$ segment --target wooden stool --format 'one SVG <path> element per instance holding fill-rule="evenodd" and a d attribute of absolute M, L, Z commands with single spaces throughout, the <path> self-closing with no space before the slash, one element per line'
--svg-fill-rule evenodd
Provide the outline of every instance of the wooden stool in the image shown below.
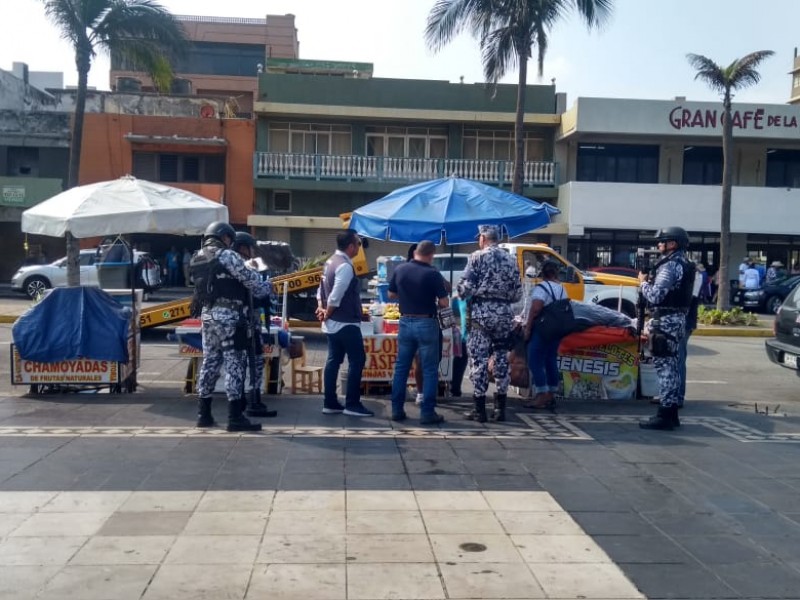
<path fill-rule="evenodd" d="M 322 393 L 322 376 L 324 369 L 323 367 L 311 366 L 306 366 L 306 355 L 305 346 L 303 342 L 302 347 L 302 353 L 300 357 L 292 359 L 291 378 L 291 384 L 292 394 L 305 393 Z"/>

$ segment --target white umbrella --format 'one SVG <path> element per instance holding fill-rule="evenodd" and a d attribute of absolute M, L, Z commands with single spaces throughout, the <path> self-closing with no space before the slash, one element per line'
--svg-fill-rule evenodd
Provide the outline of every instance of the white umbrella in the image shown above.
<path fill-rule="evenodd" d="M 59 194 L 23 212 L 21 226 L 23 232 L 63 238 L 68 231 L 73 237 L 80 238 L 131 233 L 154 233 L 188 235 L 202 234 L 208 224 L 214 221 L 228 221 L 228 211 L 227 207 L 191 192 L 127 176 L 116 180 L 75 187 Z"/>
<path fill-rule="evenodd" d="M 67 277 L 69 283 L 72 274 L 79 281 L 77 262 L 70 262 L 70 245 L 74 245 L 74 255 L 77 259 L 77 247 L 71 239 L 133 233 L 153 233 L 187 235 L 202 234 L 210 223 L 216 221 L 228 222 L 228 210 L 225 206 L 184 190 L 126 176 L 119 179 L 71 188 L 23 212 L 21 226 L 22 232 L 58 237 L 67 237 Z M 131 381 L 134 391 L 136 386 L 136 345 L 134 344 Z M 133 252 L 131 252 L 131 273 L 133 273 Z M 132 280 L 132 305 L 135 297 Z"/>

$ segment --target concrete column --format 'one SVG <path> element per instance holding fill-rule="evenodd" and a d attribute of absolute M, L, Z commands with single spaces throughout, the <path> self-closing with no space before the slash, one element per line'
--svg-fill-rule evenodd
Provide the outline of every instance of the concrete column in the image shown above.
<path fill-rule="evenodd" d="M 734 233 L 731 237 L 729 268 L 728 279 L 731 280 L 735 279 L 738 281 L 739 274 L 738 271 L 738 267 L 744 256 L 748 255 L 747 248 L 747 233 Z"/>

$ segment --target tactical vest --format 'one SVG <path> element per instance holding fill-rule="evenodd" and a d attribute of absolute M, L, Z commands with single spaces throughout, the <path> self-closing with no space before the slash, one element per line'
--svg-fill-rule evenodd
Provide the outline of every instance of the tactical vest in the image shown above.
<path fill-rule="evenodd" d="M 688 309 L 692 304 L 695 270 L 695 264 L 687 259 L 682 252 L 674 252 L 668 256 L 663 258 L 654 266 L 654 272 L 661 266 L 669 262 L 673 262 L 681 265 L 683 269 L 683 276 L 677 287 L 670 290 L 662 302 L 658 304 L 658 308 L 665 308 Z"/>
<path fill-rule="evenodd" d="M 192 315 L 197 317 L 202 308 L 210 308 L 216 305 L 227 305 L 232 308 L 243 307 L 247 302 L 247 289 L 236 279 L 230 275 L 224 267 L 220 264 L 218 256 L 224 249 L 213 243 L 208 243 L 193 255 L 190 261 L 190 271 L 195 286 L 192 304 Z"/>

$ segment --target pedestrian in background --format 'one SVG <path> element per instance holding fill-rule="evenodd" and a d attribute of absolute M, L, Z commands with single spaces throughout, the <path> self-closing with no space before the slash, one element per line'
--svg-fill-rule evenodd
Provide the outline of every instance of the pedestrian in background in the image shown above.
<path fill-rule="evenodd" d="M 191 287 L 190 266 L 191 258 L 192 254 L 188 248 L 184 248 L 182 255 L 182 268 L 184 283 L 186 287 Z"/>
<path fill-rule="evenodd" d="M 432 266 L 435 249 L 434 242 L 424 240 L 418 244 L 412 260 L 397 266 L 390 280 L 388 291 L 390 299 L 398 299 L 401 314 L 398 335 L 398 352 L 395 364 L 392 387 L 392 421 L 402 421 L 407 418 L 404 408 L 408 378 L 414 356 L 418 352 L 423 374 L 423 398 L 420 408 L 420 424 L 427 425 L 440 423 L 445 419 L 435 411 L 438 386 L 438 377 L 440 330 L 437 318 L 437 309 L 447 307 L 449 302 L 442 274 Z"/>
<path fill-rule="evenodd" d="M 505 418 L 507 391 L 510 382 L 508 355 L 512 340 L 513 318 L 512 304 L 520 300 L 522 293 L 521 273 L 513 256 L 497 245 L 500 239 L 500 228 L 495 225 L 480 225 L 478 237 L 479 249 L 471 254 L 463 275 L 457 287 L 459 296 L 469 303 L 470 325 L 468 339 L 470 378 L 474 389 L 473 410 L 466 415 L 468 419 L 483 422 L 487 421 L 486 396 L 489 384 L 488 367 L 489 357 L 494 355 L 494 374 L 496 385 L 493 418 L 500 421 Z"/>
<path fill-rule="evenodd" d="M 373 412 L 364 407 L 361 401 L 361 377 L 366 360 L 366 355 L 360 326 L 362 313 L 360 287 L 352 260 L 358 253 L 362 243 L 356 231 L 347 229 L 337 235 L 337 251 L 325 262 L 321 281 L 317 294 L 318 307 L 315 314 L 322 323 L 322 331 L 326 334 L 328 342 L 328 354 L 323 376 L 324 386 L 323 414 L 344 414 L 357 417 L 374 416 Z M 337 396 L 337 382 L 339 370 L 346 355 L 348 362 L 348 374 L 345 393 L 345 406 L 340 405 Z"/>
<path fill-rule="evenodd" d="M 451 301 L 451 305 L 459 332 L 453 338 L 453 359 L 451 389 L 451 395 L 459 398 L 462 394 L 462 386 L 463 380 L 468 364 L 468 352 L 467 341 L 468 337 L 467 318 L 467 303 L 454 294 Z"/>
<path fill-rule="evenodd" d="M 168 287 L 176 287 L 178 284 L 179 262 L 183 260 L 178 254 L 177 248 L 173 245 L 166 254 L 166 265 L 168 273 Z"/>

